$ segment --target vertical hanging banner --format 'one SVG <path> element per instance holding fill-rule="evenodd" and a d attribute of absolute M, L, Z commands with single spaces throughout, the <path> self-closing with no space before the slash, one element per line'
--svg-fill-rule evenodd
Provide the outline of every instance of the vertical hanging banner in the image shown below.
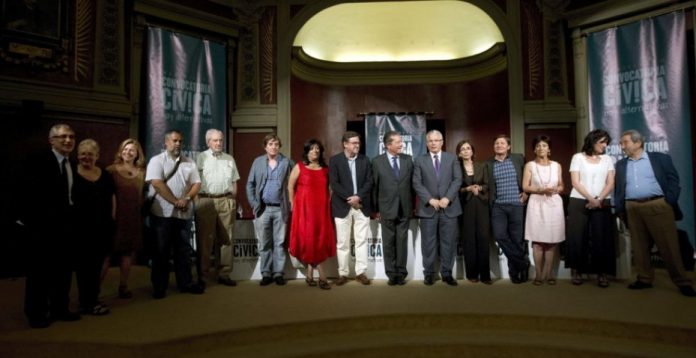
<path fill-rule="evenodd" d="M 618 160 L 624 156 L 618 143 L 622 132 L 629 129 L 636 129 L 645 136 L 644 149 L 649 152 L 664 152 L 671 156 L 678 171 L 682 188 L 679 202 L 684 214 L 683 220 L 678 223 L 679 228 L 688 232 L 691 242 L 694 243 L 694 215 L 690 116 L 685 19 L 684 13 L 680 11 L 647 19 L 588 35 L 587 45 L 590 127 L 606 129 L 614 139 L 606 153 Z"/>
<path fill-rule="evenodd" d="M 142 128 L 144 147 L 148 159 L 163 151 L 164 134 L 171 129 L 177 129 L 183 132 L 184 138 L 183 154 L 194 159 L 197 153 L 206 149 L 205 132 L 212 127 L 226 132 L 226 50 L 223 44 L 168 31 L 159 28 L 149 27 L 148 31 L 147 62 L 147 75 L 145 99 L 146 117 Z"/>
<path fill-rule="evenodd" d="M 372 159 L 386 151 L 383 142 L 383 135 L 388 131 L 395 131 L 401 134 L 404 146 L 403 153 L 408 154 L 414 157 L 425 154 L 426 150 L 425 140 L 426 128 L 426 119 L 425 114 L 381 113 L 377 114 L 372 113 L 365 115 L 365 130 L 366 156 Z"/>

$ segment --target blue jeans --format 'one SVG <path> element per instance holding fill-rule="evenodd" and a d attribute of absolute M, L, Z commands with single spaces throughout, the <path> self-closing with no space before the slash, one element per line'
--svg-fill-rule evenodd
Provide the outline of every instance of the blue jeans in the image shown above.
<path fill-rule="evenodd" d="M 491 210 L 491 220 L 492 230 L 494 238 L 505 255 L 508 261 L 509 276 L 513 277 L 527 268 L 528 263 L 525 255 L 524 244 L 524 207 L 520 205 L 498 204 L 494 204 Z"/>
<path fill-rule="evenodd" d="M 286 228 L 286 224 L 283 220 L 280 207 L 267 206 L 260 217 L 256 218 L 254 223 L 257 236 L 259 240 L 260 270 L 264 277 L 274 277 L 283 276 L 286 257 L 284 248 Z"/>
<path fill-rule="evenodd" d="M 177 287 L 181 290 L 190 286 L 192 282 L 191 265 L 191 255 L 193 251 L 190 242 L 190 221 L 176 218 L 164 218 L 151 215 L 150 220 L 155 236 L 155 246 L 152 260 L 151 281 L 155 292 L 166 292 L 169 280 L 169 261 L 172 251 L 173 253 L 174 269 L 177 283 Z"/>

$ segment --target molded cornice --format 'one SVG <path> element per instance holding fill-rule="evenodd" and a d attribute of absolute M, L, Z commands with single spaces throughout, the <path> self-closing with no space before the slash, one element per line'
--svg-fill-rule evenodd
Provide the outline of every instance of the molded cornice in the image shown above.
<path fill-rule="evenodd" d="M 165 19 L 190 26 L 200 28 L 215 33 L 223 34 L 232 37 L 238 37 L 241 25 L 237 22 L 224 17 L 197 10 L 192 8 L 177 4 L 174 2 L 162 0 L 135 0 L 134 7 L 135 12 L 147 15 Z"/>
<path fill-rule="evenodd" d="M 403 84 L 429 84 L 462 82 L 469 81 L 489 76 L 507 68 L 506 47 L 504 43 L 498 43 L 479 55 L 460 59 L 444 61 L 377 62 L 349 62 L 345 63 L 320 60 L 307 55 L 300 47 L 293 47 L 293 57 L 291 67 L 292 74 L 306 81 L 328 85 L 380 85 Z"/>

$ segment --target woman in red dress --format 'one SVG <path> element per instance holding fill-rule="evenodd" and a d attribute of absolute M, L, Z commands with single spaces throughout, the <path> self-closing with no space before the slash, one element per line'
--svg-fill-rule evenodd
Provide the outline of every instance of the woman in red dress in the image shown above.
<path fill-rule="evenodd" d="M 330 209 L 330 196 L 328 182 L 328 168 L 323 159 L 324 146 L 317 140 L 311 139 L 304 143 L 303 160 L 295 165 L 290 175 L 288 187 L 290 202 L 293 213 L 290 232 L 289 253 L 307 266 L 306 281 L 309 286 L 317 286 L 317 283 L 313 278 L 314 268 L 318 269 L 320 277 L 318 282 L 318 286 L 322 289 L 330 289 L 322 263 L 328 258 L 336 255 L 335 231 Z"/>

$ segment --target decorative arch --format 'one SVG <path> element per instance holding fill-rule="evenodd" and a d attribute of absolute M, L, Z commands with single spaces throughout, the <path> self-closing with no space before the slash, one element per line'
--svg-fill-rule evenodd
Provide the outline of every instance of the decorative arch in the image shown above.
<path fill-rule="evenodd" d="M 510 134 L 513 144 L 513 151 L 523 151 L 524 141 L 524 129 L 522 87 L 522 67 L 520 38 L 514 29 L 519 28 L 519 2 L 508 2 L 507 15 L 492 0 L 467 0 L 467 2 L 477 6 L 489 15 L 499 28 L 505 41 L 507 62 L 509 105 Z M 313 16 L 325 9 L 346 2 L 339 0 L 324 0 L 308 4 L 290 19 L 287 25 L 285 34 L 278 39 L 278 75 L 277 130 L 280 137 L 288 143 L 290 139 L 290 121 L 291 117 L 290 96 L 291 60 L 294 40 L 303 25 Z M 367 1 L 351 1 L 357 3 Z"/>

